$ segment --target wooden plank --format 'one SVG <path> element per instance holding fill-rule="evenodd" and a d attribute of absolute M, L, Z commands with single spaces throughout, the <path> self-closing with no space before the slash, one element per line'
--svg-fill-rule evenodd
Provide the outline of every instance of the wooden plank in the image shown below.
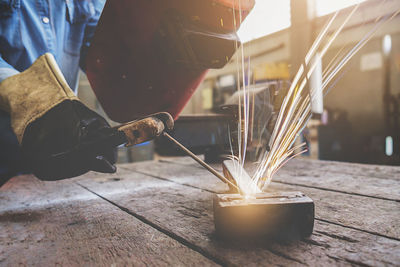
<path fill-rule="evenodd" d="M 400 202 L 400 179 L 394 178 L 389 178 L 383 179 L 379 177 L 386 175 L 387 171 L 383 174 L 378 173 L 374 167 L 370 167 L 366 165 L 344 163 L 343 173 L 329 171 L 330 168 L 326 165 L 334 164 L 338 170 L 337 162 L 332 163 L 324 161 L 293 159 L 293 163 L 286 164 L 275 176 L 272 181 L 295 185 L 299 185 L 334 191 L 373 197 Z M 184 164 L 182 158 L 179 162 L 174 162 L 167 160 L 161 161 L 164 163 L 184 165 L 198 167 L 195 163 L 191 163 L 188 159 Z M 375 169 L 375 174 L 378 178 L 364 175 L 364 169 Z M 255 168 L 255 164 L 248 164 L 246 168 L 251 175 Z M 212 165 L 217 169 L 222 168 L 217 165 Z M 386 170 L 382 166 L 377 170 Z M 391 170 L 395 170 L 395 167 L 387 167 Z M 391 176 L 396 176 L 396 171 Z M 304 168 L 300 166 L 304 163 Z M 312 164 L 313 168 L 309 169 Z"/>
<path fill-rule="evenodd" d="M 354 227 L 364 231 L 370 232 L 400 240 L 400 230 L 398 226 L 400 218 L 400 203 L 395 201 L 391 201 L 341 193 L 316 189 L 303 186 L 296 186 L 272 183 L 272 188 L 276 190 L 285 190 L 302 191 L 314 200 L 316 205 L 316 218 L 328 221 L 350 227 Z M 134 164 L 130 166 L 131 170 L 161 178 L 170 180 L 178 183 L 196 187 L 213 192 L 223 193 L 228 188 L 225 184 L 217 181 L 204 170 L 188 165 L 173 165 L 166 163 L 160 163 L 156 164 L 148 162 L 146 163 Z"/>
<path fill-rule="evenodd" d="M 114 203 L 123 207 L 132 213 L 142 217 L 155 224 L 164 231 L 174 233 L 180 238 L 184 239 L 194 247 L 202 251 L 211 258 L 218 258 L 223 265 L 258 265 L 256 264 L 293 265 L 298 264 L 299 262 L 274 253 L 268 250 L 262 250 L 245 248 L 230 248 L 229 244 L 221 243 L 215 239 L 213 232 L 214 230 L 212 208 L 212 200 L 213 194 L 196 188 L 184 186 L 135 173 L 131 173 L 133 174 L 121 176 L 120 181 L 110 182 L 107 178 L 87 179 L 80 178 L 79 183 L 108 199 Z M 122 188 L 127 187 L 132 189 L 128 192 Z"/>
<path fill-rule="evenodd" d="M 280 191 L 280 190 L 289 191 L 301 191 L 314 200 L 316 218 L 349 227 L 384 236 L 395 239 L 400 240 L 400 230 L 398 226 L 400 222 L 400 203 L 396 202 L 359 196 L 319 190 L 313 188 L 272 183 L 270 189 Z"/>
<path fill-rule="evenodd" d="M 161 162 L 172 162 L 185 165 L 191 165 L 195 163 L 197 164 L 197 166 L 201 167 L 200 164 L 196 163 L 193 159 L 191 159 L 187 156 L 160 156 L 154 161 Z M 205 160 L 205 159 L 204 155 L 197 155 L 200 159 Z M 125 164 L 129 166 L 133 164 Z M 210 163 L 208 164 L 213 165 L 212 163 L 210 164 Z M 219 165 L 221 164 L 216 164 Z"/>
<path fill-rule="evenodd" d="M 318 172 L 318 170 L 308 173 L 305 171 L 290 170 L 283 168 L 276 175 L 273 180 L 277 182 L 295 185 L 299 185 L 334 191 L 342 192 L 350 194 L 355 194 L 363 196 L 367 196 L 400 202 L 400 180 L 365 177 L 353 175 L 327 172 Z"/>
<path fill-rule="evenodd" d="M 0 189 L 0 261 L 1 266 L 29 265 L 40 266 L 52 266 L 56 265 L 67 266 L 124 266 L 128 265 L 139 266 L 182 266 L 195 265 L 216 266 L 216 263 L 161 232 L 70 181 L 50 182 L 41 182 L 31 176 L 23 176 L 14 179 Z"/>
<path fill-rule="evenodd" d="M 362 177 L 369 177 L 385 179 L 400 180 L 400 166 L 388 166 L 382 165 L 364 164 L 329 161 L 316 160 L 301 158 L 297 158 L 290 161 L 286 165 L 286 169 L 298 171 L 301 170 L 308 172 L 311 172 L 315 170 L 322 172 L 345 174 L 354 175 Z"/>
<path fill-rule="evenodd" d="M 335 162 L 321 161 L 302 159 L 297 159 L 288 163 L 276 176 L 274 180 L 278 182 L 297 184 L 325 189 L 342 191 L 352 194 L 366 195 L 389 200 L 400 201 L 400 167 L 371 165 Z"/>
<path fill-rule="evenodd" d="M 314 265 L 352 264 L 363 265 L 395 265 L 400 262 L 400 242 L 395 240 L 344 227 L 323 222 L 316 221 L 315 230 L 310 239 L 288 244 L 267 244 L 254 246 L 235 244 L 228 244 L 216 239 L 214 231 L 212 208 L 212 201 L 213 193 L 195 187 L 200 184 L 204 187 L 212 188 L 214 184 L 221 188 L 217 179 L 211 177 L 201 180 L 205 175 L 200 178 L 196 175 L 203 170 L 187 166 L 168 166 L 168 164 L 152 163 L 133 164 L 130 168 L 134 170 L 146 171 L 153 174 L 161 175 L 161 179 L 135 173 L 122 175 L 120 181 L 111 182 L 101 178 L 95 179 L 80 179 L 80 183 L 92 190 L 135 214 L 155 223 L 161 228 L 174 233 L 201 249 L 213 257 L 219 257 L 223 263 L 227 264 L 253 266 L 274 264 L 279 265 L 297 264 Z M 125 191 L 118 193 L 118 188 L 131 188 L 130 192 Z M 191 179 L 193 183 L 189 186 L 179 184 L 190 183 Z"/>
<path fill-rule="evenodd" d="M 81 190 L 77 190 L 76 186 L 72 182 L 67 180 L 55 182 L 44 182 L 39 180 L 33 176 L 29 175 L 16 176 L 10 180 L 0 188 L 0 212 L 4 213 L 5 212 L 22 209 L 33 209 L 33 208 L 50 206 L 55 204 L 64 202 L 72 199 L 77 200 L 90 200 L 98 197 Z"/>

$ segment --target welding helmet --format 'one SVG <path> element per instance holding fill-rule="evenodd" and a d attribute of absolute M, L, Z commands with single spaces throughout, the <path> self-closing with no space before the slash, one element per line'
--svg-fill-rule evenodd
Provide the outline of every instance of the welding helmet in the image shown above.
<path fill-rule="evenodd" d="M 86 59 L 86 74 L 95 93 L 104 110 L 111 119 L 120 122 L 129 121 L 138 117 L 161 111 L 169 112 L 174 118 L 178 116 L 210 68 L 221 68 L 229 61 L 240 43 L 236 33 L 241 21 L 246 17 L 254 5 L 254 0 L 122 0 L 116 1 L 107 1 L 97 27 L 96 32 Z"/>

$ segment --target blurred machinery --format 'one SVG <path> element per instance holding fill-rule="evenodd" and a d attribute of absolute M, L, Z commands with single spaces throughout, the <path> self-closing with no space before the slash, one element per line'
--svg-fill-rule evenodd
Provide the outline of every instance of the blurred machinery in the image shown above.
<path fill-rule="evenodd" d="M 239 137 L 240 135 L 241 140 L 240 144 L 244 144 L 244 139 L 247 134 L 247 145 L 246 147 L 247 159 L 254 161 L 268 148 L 268 143 L 275 121 L 279 109 L 287 88 L 287 82 L 269 82 L 246 87 L 246 95 L 243 90 L 237 91 L 230 96 L 218 109 L 215 109 L 218 113 L 203 115 L 182 116 L 176 121 L 174 130 L 171 134 L 174 138 L 178 140 L 186 147 L 198 154 L 205 154 L 205 158 L 206 162 L 217 161 L 221 159 L 220 155 L 231 155 L 233 149 L 234 155 L 238 155 L 239 147 Z M 156 140 L 156 152 L 162 155 L 182 155 L 180 150 L 162 139 Z M 243 132 L 238 135 L 239 123 L 242 124 L 240 128 Z M 248 133 L 244 133 L 244 128 L 248 128 Z M 247 120 L 248 127 L 244 124 Z"/>
<path fill-rule="evenodd" d="M 202 115 L 182 116 L 175 122 L 175 126 L 170 135 L 195 154 L 205 154 L 205 162 L 211 162 L 218 161 L 220 155 L 228 153 L 229 147 L 229 132 L 230 126 L 234 117 L 228 114 L 211 114 L 207 115 Z M 166 156 L 181 156 L 186 154 L 172 143 L 165 140 L 165 136 L 155 140 L 156 151 L 159 155 Z"/>

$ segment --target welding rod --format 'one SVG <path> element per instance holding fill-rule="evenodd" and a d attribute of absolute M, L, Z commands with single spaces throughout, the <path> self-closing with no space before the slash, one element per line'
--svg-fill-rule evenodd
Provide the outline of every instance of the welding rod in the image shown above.
<path fill-rule="evenodd" d="M 187 154 L 191 157 L 201 165 L 213 174 L 223 182 L 227 183 L 234 187 L 238 189 L 239 193 L 240 191 L 240 190 L 237 185 L 234 184 L 226 178 L 205 162 L 189 150 L 175 139 L 167 133 L 165 132 L 162 134 L 178 146 Z"/>

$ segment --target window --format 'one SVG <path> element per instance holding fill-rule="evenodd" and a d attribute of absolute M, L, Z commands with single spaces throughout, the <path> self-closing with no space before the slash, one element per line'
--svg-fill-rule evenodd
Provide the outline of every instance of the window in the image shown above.
<path fill-rule="evenodd" d="M 291 24 L 290 19 L 290 0 L 256 0 L 255 6 L 248 16 L 242 24 L 238 32 L 238 34 L 242 42 L 247 42 L 267 35 L 286 28 L 290 27 Z M 316 10 L 317 16 L 322 16 L 362 2 L 366 0 L 316 0 Z"/>
<path fill-rule="evenodd" d="M 251 12 L 242 24 L 238 32 L 238 34 L 242 42 L 247 42 L 267 35 L 280 30 L 290 27 L 290 0 L 256 0 L 255 6 Z"/>
<path fill-rule="evenodd" d="M 316 0 L 316 10 L 317 16 L 321 16 L 329 14 L 341 9 L 360 3 L 366 0 Z"/>

